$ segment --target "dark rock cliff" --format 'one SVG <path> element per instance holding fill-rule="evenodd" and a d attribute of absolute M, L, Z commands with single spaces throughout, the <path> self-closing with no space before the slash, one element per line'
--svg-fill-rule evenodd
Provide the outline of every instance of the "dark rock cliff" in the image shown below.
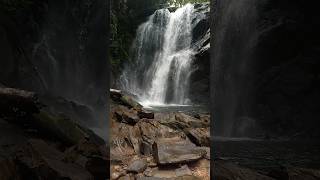
<path fill-rule="evenodd" d="M 210 97 L 209 87 L 210 81 L 210 52 L 209 54 L 210 46 L 210 24 L 209 20 L 210 16 L 210 3 L 203 3 L 201 4 L 195 4 L 195 14 L 193 22 L 193 47 L 195 47 L 196 54 L 193 63 L 193 69 L 195 69 L 190 78 L 190 98 L 192 102 L 207 105 L 210 103 L 208 97 Z"/>
<path fill-rule="evenodd" d="M 213 22 L 215 38 L 213 41 L 212 74 L 213 113 L 215 117 L 214 125 L 216 135 L 235 136 L 244 136 L 277 137 L 281 136 L 290 137 L 319 137 L 318 129 L 320 113 L 317 109 L 319 105 L 319 73 L 320 37 L 318 33 L 320 29 L 319 16 L 313 1 L 306 3 L 298 0 L 286 1 L 264 0 L 266 1 L 219 1 L 216 15 Z"/>

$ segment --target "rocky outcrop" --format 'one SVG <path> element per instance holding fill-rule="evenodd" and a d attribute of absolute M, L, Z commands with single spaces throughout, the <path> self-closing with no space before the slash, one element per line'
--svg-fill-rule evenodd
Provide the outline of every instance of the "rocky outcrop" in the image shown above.
<path fill-rule="evenodd" d="M 123 106 L 122 101 L 114 101 L 110 112 L 111 128 L 111 169 L 111 179 L 165 179 L 169 178 L 174 179 L 209 179 L 209 175 L 210 151 L 203 147 L 203 139 L 208 138 L 206 133 L 197 133 L 200 144 L 195 144 L 188 136 L 192 130 L 199 128 L 204 131 L 208 130 L 209 124 L 208 119 L 208 115 L 198 115 L 195 117 L 182 113 L 166 113 L 147 111 L 142 107 L 138 108 L 130 106 Z M 121 91 L 117 91 L 113 90 L 112 94 L 119 100 L 122 95 Z M 123 118 L 126 113 L 135 121 L 129 121 Z M 201 162 L 207 165 L 202 166 Z"/>
<path fill-rule="evenodd" d="M 47 94 L 40 94 L 39 96 L 39 100 L 45 104 L 46 104 L 46 106 L 42 108 L 49 112 L 52 114 L 62 114 L 70 118 L 75 120 L 79 123 L 85 126 L 92 126 L 96 125 L 99 120 L 97 117 L 97 113 L 95 112 L 95 108 L 91 108 L 93 107 L 76 101 L 66 99 L 66 98 L 60 96 L 58 97 Z"/>
<path fill-rule="evenodd" d="M 193 29 L 192 40 L 192 45 L 196 51 L 195 56 L 193 63 L 193 68 L 195 71 L 191 74 L 190 79 L 190 97 L 191 101 L 195 103 L 207 105 L 209 104 L 208 97 L 210 96 L 209 92 L 210 72 L 210 52 L 209 54 L 210 46 L 211 33 L 210 28 L 210 3 L 201 3 L 193 5 L 195 6 L 194 19 L 192 25 Z"/>
<path fill-rule="evenodd" d="M 39 99 L 36 93 L 14 89 L 0 89 L 1 96 L 8 106 L 0 106 L 1 117 L 0 122 L 1 137 L 6 137 L 0 139 L 0 164 L 1 168 L 0 173 L 1 177 L 12 179 L 63 179 L 65 178 L 77 180 L 106 179 L 109 174 L 108 168 L 109 168 L 108 162 L 109 156 L 105 142 L 91 131 L 68 117 L 46 111 L 42 106 L 48 106 Z"/>

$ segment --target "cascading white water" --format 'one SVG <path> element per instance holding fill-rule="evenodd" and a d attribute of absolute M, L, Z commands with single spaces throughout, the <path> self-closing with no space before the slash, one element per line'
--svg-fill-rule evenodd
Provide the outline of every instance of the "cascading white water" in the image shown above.
<path fill-rule="evenodd" d="M 148 20 L 138 28 L 136 39 L 133 46 L 134 59 L 135 65 L 133 66 L 128 66 L 124 71 L 121 80 L 122 88 L 137 95 L 139 97 L 143 104 L 166 104 L 170 103 L 175 104 L 181 104 L 181 105 L 190 103 L 188 98 L 189 78 L 192 71 L 191 68 L 191 63 L 193 58 L 194 52 L 191 46 L 192 38 L 192 14 L 194 10 L 194 5 L 188 4 L 171 13 L 166 9 L 157 10 Z"/>

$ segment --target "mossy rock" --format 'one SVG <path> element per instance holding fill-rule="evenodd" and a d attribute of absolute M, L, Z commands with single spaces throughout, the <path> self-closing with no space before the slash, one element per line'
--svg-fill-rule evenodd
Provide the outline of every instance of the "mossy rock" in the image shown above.
<path fill-rule="evenodd" d="M 72 120 L 65 117 L 53 115 L 48 113 L 44 111 L 40 111 L 40 113 L 34 114 L 33 113 L 33 118 L 34 118 L 32 123 L 38 128 L 40 132 L 45 134 L 46 136 L 51 138 L 56 139 L 68 145 L 73 145 L 78 144 L 81 140 L 86 139 L 94 138 L 95 139 L 99 139 L 102 144 L 103 140 L 96 136 L 92 131 L 81 126 Z"/>
<path fill-rule="evenodd" d="M 142 107 L 142 105 L 140 104 L 131 97 L 126 95 L 123 95 L 120 99 L 124 105 L 128 106 L 130 108 L 141 109 Z"/>

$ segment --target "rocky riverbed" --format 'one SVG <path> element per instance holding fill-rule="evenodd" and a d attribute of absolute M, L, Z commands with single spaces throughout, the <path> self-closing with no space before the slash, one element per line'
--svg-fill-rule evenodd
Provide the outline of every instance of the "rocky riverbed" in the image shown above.
<path fill-rule="evenodd" d="M 197 114 L 189 115 L 185 113 L 177 112 L 154 112 L 150 109 L 146 110 L 130 96 L 118 90 L 110 90 L 112 102 L 110 114 L 111 128 L 111 145 L 110 149 L 111 165 L 111 179 L 210 179 L 209 173 L 210 169 L 210 115 L 206 114 Z"/>

